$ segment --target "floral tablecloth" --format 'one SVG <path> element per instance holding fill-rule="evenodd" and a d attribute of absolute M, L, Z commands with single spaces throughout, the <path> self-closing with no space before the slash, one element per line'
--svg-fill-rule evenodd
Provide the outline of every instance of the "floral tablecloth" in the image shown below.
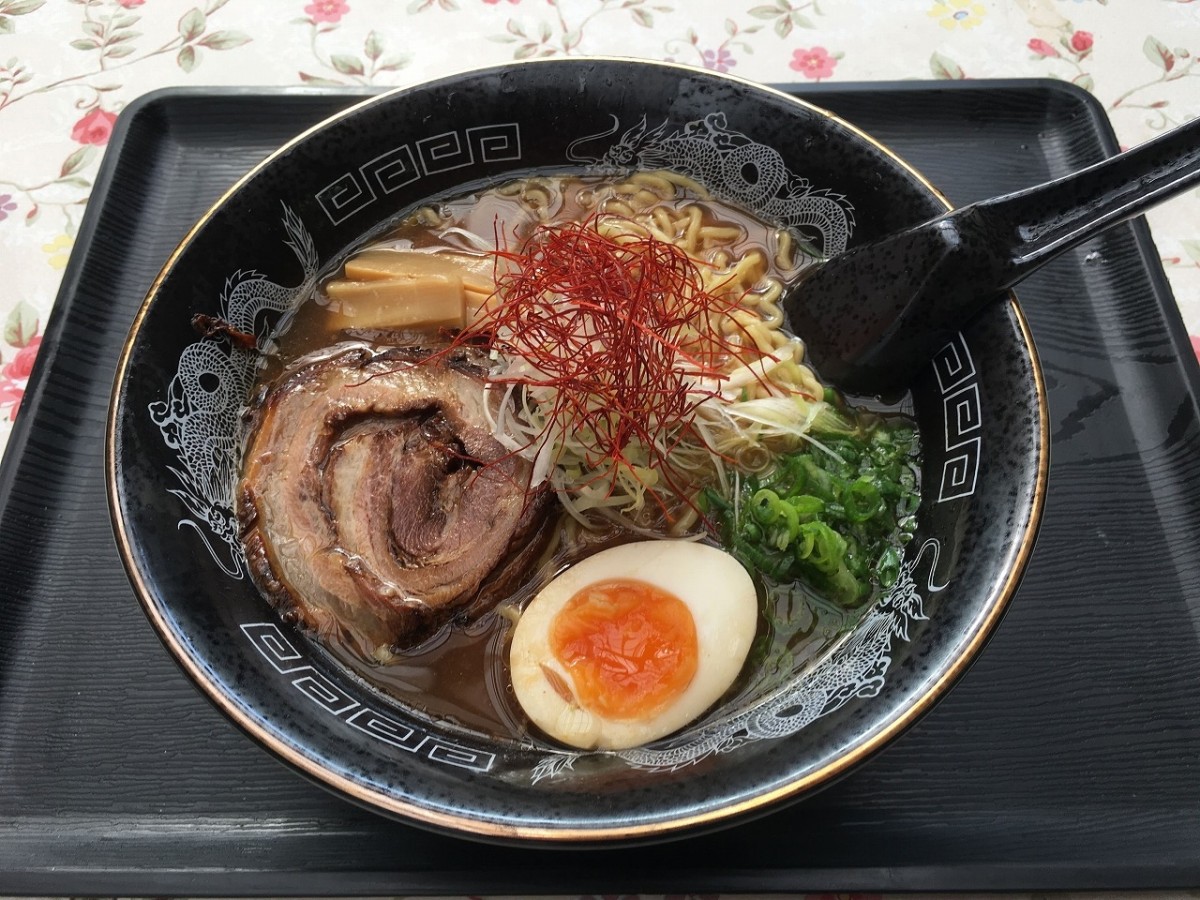
<path fill-rule="evenodd" d="M 621 55 L 690 63 L 766 82 L 1046 77 L 1067 80 L 1095 94 L 1107 112 L 1123 145 L 1133 145 L 1200 114 L 1200 0 L 408 0 L 0 0 L 0 447 L 7 441 L 113 124 L 123 108 L 146 91 L 169 85 L 403 85 L 450 73 L 468 60 L 473 65 L 544 56 Z M 1150 214 L 1153 236 L 1194 344 L 1200 347 L 1200 190 L 1194 190 Z"/>

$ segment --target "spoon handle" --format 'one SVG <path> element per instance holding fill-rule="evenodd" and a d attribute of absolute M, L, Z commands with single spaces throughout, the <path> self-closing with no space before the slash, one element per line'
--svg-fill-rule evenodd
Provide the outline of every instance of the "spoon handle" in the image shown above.
<path fill-rule="evenodd" d="M 1132 218 L 1200 180 L 1200 119 L 1196 119 L 1132 149 L 1083 170 L 1043 185 L 976 204 L 974 213 L 1001 234 L 1007 234 L 1011 254 L 997 288 L 1006 289 L 1049 260 L 1085 240 L 1107 226 Z"/>

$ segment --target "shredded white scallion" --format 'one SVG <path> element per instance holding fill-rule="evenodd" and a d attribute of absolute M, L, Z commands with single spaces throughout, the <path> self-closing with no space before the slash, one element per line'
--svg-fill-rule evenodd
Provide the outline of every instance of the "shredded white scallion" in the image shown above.
<path fill-rule="evenodd" d="M 461 227 L 455 226 L 444 228 L 442 235 L 453 234 L 458 236 L 474 247 L 484 252 L 493 252 L 497 249 L 493 242 L 487 240 L 480 235 L 471 232 Z"/>

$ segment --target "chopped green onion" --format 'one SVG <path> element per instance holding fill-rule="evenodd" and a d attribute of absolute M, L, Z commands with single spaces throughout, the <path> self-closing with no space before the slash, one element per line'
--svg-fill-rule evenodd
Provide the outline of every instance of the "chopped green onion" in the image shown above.
<path fill-rule="evenodd" d="M 897 420 L 857 419 L 844 411 L 832 408 L 813 431 L 820 440 L 800 451 L 780 457 L 766 473 L 743 475 L 735 497 L 721 498 L 711 489 L 705 492 L 704 508 L 721 528 L 727 547 L 747 565 L 778 582 L 803 582 L 821 596 L 845 608 L 860 606 L 878 590 L 890 588 L 899 576 L 904 545 L 912 538 L 919 504 L 918 436 L 914 428 Z"/>

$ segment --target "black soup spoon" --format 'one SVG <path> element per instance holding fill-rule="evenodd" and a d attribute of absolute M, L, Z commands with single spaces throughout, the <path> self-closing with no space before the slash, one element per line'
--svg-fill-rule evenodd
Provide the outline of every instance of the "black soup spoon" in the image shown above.
<path fill-rule="evenodd" d="M 847 392 L 866 394 L 892 393 L 910 383 L 914 375 L 977 313 L 1043 264 L 1105 229 L 1141 213 L 1200 181 L 1200 118 L 1123 153 L 1071 175 L 1035 187 L 968 205 L 916 226 L 846 252 L 812 268 L 782 299 L 790 329 L 804 340 L 810 361 L 823 378 Z"/>

